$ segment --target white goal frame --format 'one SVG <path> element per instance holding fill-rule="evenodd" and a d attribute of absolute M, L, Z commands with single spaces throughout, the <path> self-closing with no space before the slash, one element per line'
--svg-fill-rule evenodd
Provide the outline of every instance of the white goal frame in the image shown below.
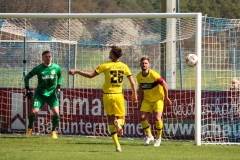
<path fill-rule="evenodd" d="M 0 13 L 0 18 L 90 18 L 124 18 L 195 18 L 195 25 L 196 23 L 195 31 L 195 53 L 199 58 L 198 64 L 195 68 L 195 142 L 197 146 L 201 145 L 201 106 L 201 53 L 201 42 L 202 20 L 202 13 L 86 13 L 82 14 L 78 13 L 77 14 L 69 13 Z"/>

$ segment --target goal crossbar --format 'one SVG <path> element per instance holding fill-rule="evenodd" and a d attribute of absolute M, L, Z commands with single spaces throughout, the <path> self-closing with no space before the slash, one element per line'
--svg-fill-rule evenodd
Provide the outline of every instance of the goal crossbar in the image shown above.
<path fill-rule="evenodd" d="M 155 17 L 162 18 L 195 18 L 202 17 L 202 13 L 1 13 L 0 16 L 0 18 L 157 18 Z"/>

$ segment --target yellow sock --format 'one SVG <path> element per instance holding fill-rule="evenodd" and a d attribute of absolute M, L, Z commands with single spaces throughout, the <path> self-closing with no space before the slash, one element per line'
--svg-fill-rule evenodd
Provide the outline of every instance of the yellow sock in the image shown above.
<path fill-rule="evenodd" d="M 152 134 L 150 129 L 150 125 L 147 120 L 139 122 L 141 123 L 142 127 L 147 135 L 147 136 L 151 136 Z"/>
<path fill-rule="evenodd" d="M 120 146 L 120 142 L 119 144 L 116 128 L 115 125 L 109 125 L 109 129 L 113 140 L 116 146 Z"/>
<path fill-rule="evenodd" d="M 162 120 L 158 120 L 160 121 L 155 121 L 156 125 L 157 134 L 157 138 L 161 138 L 162 136 L 163 123 Z"/>
<path fill-rule="evenodd" d="M 118 123 L 122 126 L 124 126 L 125 122 L 124 119 L 119 118 L 118 120 L 117 118 Z"/>

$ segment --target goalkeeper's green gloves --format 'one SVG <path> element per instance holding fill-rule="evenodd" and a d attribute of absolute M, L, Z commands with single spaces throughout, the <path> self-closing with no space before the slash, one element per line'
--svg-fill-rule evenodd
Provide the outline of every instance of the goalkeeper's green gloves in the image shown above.
<path fill-rule="evenodd" d="M 24 87 L 26 88 L 26 93 L 25 97 L 29 98 L 27 99 L 32 99 L 33 95 L 32 91 L 29 89 L 29 86 Z"/>

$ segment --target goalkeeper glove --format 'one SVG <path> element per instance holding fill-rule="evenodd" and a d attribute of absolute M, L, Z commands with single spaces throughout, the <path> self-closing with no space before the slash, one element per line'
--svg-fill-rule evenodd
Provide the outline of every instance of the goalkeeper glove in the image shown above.
<path fill-rule="evenodd" d="M 60 89 L 61 85 L 59 84 L 58 84 L 55 90 L 58 97 L 60 97 Z"/>
<path fill-rule="evenodd" d="M 26 86 L 26 93 L 25 97 L 29 98 L 27 99 L 32 99 L 33 94 L 31 90 L 30 91 L 29 86 Z"/>

